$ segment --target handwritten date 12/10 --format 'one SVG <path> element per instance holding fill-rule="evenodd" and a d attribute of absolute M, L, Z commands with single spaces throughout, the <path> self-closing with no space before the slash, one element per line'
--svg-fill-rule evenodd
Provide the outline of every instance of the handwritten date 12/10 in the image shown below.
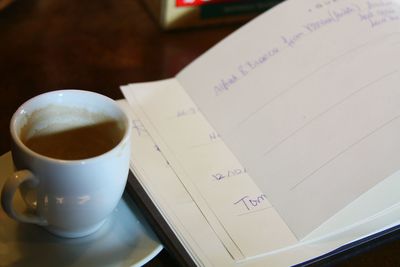
<path fill-rule="evenodd" d="M 234 168 L 236 169 L 232 169 L 221 172 L 216 173 L 212 174 L 212 176 L 215 180 L 219 181 L 224 179 L 227 178 L 240 175 L 246 173 L 248 173 L 247 172 L 246 168 Z"/>

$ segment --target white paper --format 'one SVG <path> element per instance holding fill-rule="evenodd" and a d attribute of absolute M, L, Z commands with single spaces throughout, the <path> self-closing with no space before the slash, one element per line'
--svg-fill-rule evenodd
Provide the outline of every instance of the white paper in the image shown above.
<path fill-rule="evenodd" d="M 374 185 L 398 170 L 400 145 L 397 141 L 400 131 L 400 78 L 398 61 L 400 57 L 400 20 L 399 1 L 384 0 L 380 1 L 347 1 L 343 0 L 319 1 L 300 0 L 286 2 L 246 25 L 192 63 L 177 76 L 179 82 L 208 121 L 246 169 L 256 183 L 265 194 L 298 238 L 302 238 Z"/>
<path fill-rule="evenodd" d="M 279 215 L 248 175 L 246 170 L 215 134 L 213 130 L 201 114 L 194 107 L 192 102 L 185 92 L 175 80 L 171 79 L 166 81 L 142 84 L 136 84 L 123 88 L 123 92 L 129 103 L 136 108 L 139 117 L 159 148 L 166 157 L 184 186 L 206 218 L 208 222 L 231 255 L 234 260 L 240 260 L 276 250 L 295 244 L 297 240 Z M 264 227 L 267 222 L 269 227 Z"/>
<path fill-rule="evenodd" d="M 133 109 L 139 111 L 138 116 L 131 114 L 134 119 L 134 125 L 132 151 L 132 167 L 136 176 L 173 230 L 179 239 L 199 266 L 244 266 L 248 267 L 265 266 L 287 266 L 305 261 L 319 256 L 343 245 L 371 234 L 388 228 L 399 223 L 400 208 L 398 196 L 398 190 L 400 182 L 400 173 L 393 175 L 370 190 L 344 209 L 336 216 L 330 220 L 302 242 L 290 242 L 287 246 L 268 254 L 267 248 L 276 247 L 277 240 L 284 241 L 286 237 L 285 233 L 281 236 L 282 231 L 276 223 L 264 220 L 265 224 L 261 225 L 259 216 L 249 217 L 245 225 L 241 229 L 245 234 L 250 225 L 257 232 L 261 227 L 278 232 L 275 238 L 265 239 L 258 243 L 258 236 L 254 240 L 253 245 L 257 244 L 259 252 L 264 249 L 265 253 L 246 257 L 242 259 L 235 259 L 223 243 L 224 241 L 213 227 L 182 181 L 182 177 L 178 177 L 174 167 L 177 162 L 170 162 L 168 157 L 158 146 L 138 117 L 143 118 L 147 125 L 152 122 L 140 110 L 151 102 L 144 97 L 142 102 L 131 102 Z M 134 94 L 136 90 L 152 99 L 159 95 L 165 97 L 165 89 L 173 100 L 179 97 L 176 88 L 171 88 L 171 81 L 162 81 L 157 83 L 137 84 L 125 87 L 124 91 L 131 91 L 128 95 Z M 193 115 L 191 110 L 189 113 L 180 111 L 179 116 Z M 154 127 L 150 127 L 157 140 L 161 137 L 158 133 L 154 133 Z M 227 158 L 231 157 L 229 151 L 224 155 L 219 155 Z M 232 229 L 226 228 L 227 233 L 233 236 Z M 238 189 L 245 191 L 246 187 Z M 191 159 L 196 162 L 199 158 Z M 259 237 L 263 237 L 262 230 Z M 164 98 L 168 103 L 169 99 Z M 224 216 L 223 212 L 220 216 Z"/>
<path fill-rule="evenodd" d="M 197 205 L 182 185 L 179 179 L 151 137 L 141 121 L 126 101 L 119 101 L 120 106 L 124 109 L 133 122 L 132 141 L 131 169 L 134 173 L 136 177 L 178 238 L 186 248 L 196 264 L 200 266 L 225 266 L 233 264 L 233 260 L 208 223 L 207 220 L 198 208 Z"/>
<path fill-rule="evenodd" d="M 396 191 L 399 175 L 391 175 L 398 170 L 400 145 L 397 140 L 400 132 L 400 82 L 398 62 L 400 51 L 399 0 L 330 0 L 324 1 L 298 0 L 287 1 L 248 24 L 209 51 L 184 70 L 174 79 L 152 83 L 130 85 L 123 88 L 124 94 L 151 139 L 147 144 L 159 158 L 135 156 L 132 165 L 142 183 L 181 241 L 199 265 L 212 266 L 285 266 L 301 262 L 330 251 L 340 246 L 396 224 L 400 213 L 400 207 Z"/>

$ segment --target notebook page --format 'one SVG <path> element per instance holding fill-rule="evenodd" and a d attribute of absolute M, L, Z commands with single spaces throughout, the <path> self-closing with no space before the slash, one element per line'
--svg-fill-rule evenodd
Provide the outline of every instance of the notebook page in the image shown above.
<path fill-rule="evenodd" d="M 398 137 L 400 133 L 400 77 L 398 63 L 400 56 L 400 14 L 398 1 L 333 0 L 323 1 L 298 0 L 285 2 L 249 23 L 210 50 L 178 74 L 177 79 L 223 140 L 247 169 L 249 174 L 275 207 L 298 238 L 303 237 L 374 185 L 397 170 L 400 165 Z"/>
<path fill-rule="evenodd" d="M 203 117 L 200 112 L 192 109 L 193 103 L 190 98 L 174 79 L 163 81 L 135 84 L 122 88 L 125 97 L 128 101 L 137 111 L 138 116 L 166 158 L 183 185 L 205 217 L 231 256 L 233 260 L 237 261 L 278 250 L 294 244 L 298 241 L 279 215 L 247 174 L 245 170 L 221 140 L 214 135 L 214 131 Z"/>
<path fill-rule="evenodd" d="M 170 102 L 163 93 L 163 87 L 173 99 L 178 98 L 177 90 L 170 90 L 171 83 L 168 81 L 152 82 L 144 84 L 133 84 L 123 88 L 125 93 L 130 100 L 131 108 L 138 113 L 131 116 L 134 118 L 134 125 L 132 151 L 132 167 L 141 183 L 175 232 L 178 237 L 200 266 L 244 266 L 248 267 L 267 266 L 290 266 L 321 255 L 350 242 L 397 224 L 400 212 L 400 205 L 391 205 L 397 202 L 397 191 L 400 175 L 390 177 L 368 192 L 379 195 L 388 194 L 387 187 L 392 198 L 376 201 L 376 196 L 364 195 L 352 203 L 351 209 L 344 209 L 353 217 L 352 222 L 358 224 L 356 229 L 349 227 L 349 220 L 342 225 L 337 225 L 332 229 L 320 229 L 327 232 L 327 235 L 320 233 L 304 242 L 288 242 L 289 246 L 273 253 L 262 253 L 254 257 L 248 257 L 238 261 L 233 259 L 227 250 L 203 213 L 196 204 L 174 169 L 174 163 L 158 147 L 155 143 L 159 138 L 151 125 L 155 121 L 149 121 L 140 110 L 151 103 L 144 98 L 138 102 L 134 101 L 126 92 L 140 90 L 150 98 L 160 93 L 163 100 Z M 241 226 L 242 231 L 249 229 L 259 231 L 252 243 L 256 244 L 259 240 L 260 249 L 266 248 L 277 241 L 273 239 L 264 239 L 260 228 L 264 228 L 274 231 L 279 236 L 282 232 L 272 220 L 264 220 L 265 226 L 259 223 L 259 217 L 248 217 L 246 224 Z M 193 113 L 182 112 L 181 108 L 178 116 L 188 116 Z M 225 214 L 215 214 L 223 223 Z M 227 225 L 226 229 L 234 237 L 231 226 Z M 375 214 L 370 219 L 360 213 Z M 221 192 L 221 199 L 226 186 L 218 188 Z M 365 211 L 365 204 L 373 210 Z M 376 211 L 381 211 L 379 216 L 375 215 Z M 193 160 L 198 162 L 203 160 L 197 158 Z M 139 118 L 144 119 L 145 123 L 140 122 Z M 341 224 L 340 220 L 333 224 Z M 240 188 L 245 192 L 246 188 Z M 236 217 L 230 217 L 231 221 Z M 281 237 L 285 240 L 285 234 Z M 184 134 L 190 135 L 189 131 Z M 382 201 L 387 203 L 377 203 Z M 390 208 L 394 212 L 389 212 Z"/>
<path fill-rule="evenodd" d="M 131 169 L 158 209 L 178 238 L 184 245 L 198 266 L 223 266 L 232 265 L 233 261 L 226 249 L 210 227 L 206 219 L 183 186 L 168 162 L 157 147 L 147 130 L 127 102 L 128 101 L 117 101 L 132 121 L 133 128 L 132 137 Z"/>

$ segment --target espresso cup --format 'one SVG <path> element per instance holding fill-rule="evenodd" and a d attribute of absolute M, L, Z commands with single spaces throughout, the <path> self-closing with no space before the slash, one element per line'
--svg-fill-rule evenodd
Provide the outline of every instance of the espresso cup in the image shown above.
<path fill-rule="evenodd" d="M 4 211 L 12 218 L 23 223 L 39 224 L 58 236 L 74 238 L 88 235 L 99 229 L 118 203 L 124 190 L 129 170 L 131 123 L 127 116 L 112 99 L 93 92 L 78 90 L 61 90 L 41 94 L 27 101 L 16 111 L 11 120 L 10 127 L 12 142 L 12 156 L 16 171 L 7 179 L 2 190 L 1 200 Z M 27 207 L 23 210 L 17 210 L 12 202 L 18 190 Z"/>

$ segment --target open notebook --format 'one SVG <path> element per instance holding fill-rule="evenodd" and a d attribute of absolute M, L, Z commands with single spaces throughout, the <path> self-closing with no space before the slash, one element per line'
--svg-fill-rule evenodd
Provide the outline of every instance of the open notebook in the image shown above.
<path fill-rule="evenodd" d="M 347 244 L 400 224 L 400 156 L 400 66 L 400 2 L 393 0 L 289 0 L 266 12 L 241 28 L 201 56 L 173 78 L 168 80 L 123 86 L 122 90 L 128 103 L 126 107 L 135 119 L 137 146 L 143 146 L 142 153 L 134 152 L 132 156 L 132 169 L 140 183 L 193 261 L 201 266 L 284 266 L 300 263 L 320 256 Z"/>

